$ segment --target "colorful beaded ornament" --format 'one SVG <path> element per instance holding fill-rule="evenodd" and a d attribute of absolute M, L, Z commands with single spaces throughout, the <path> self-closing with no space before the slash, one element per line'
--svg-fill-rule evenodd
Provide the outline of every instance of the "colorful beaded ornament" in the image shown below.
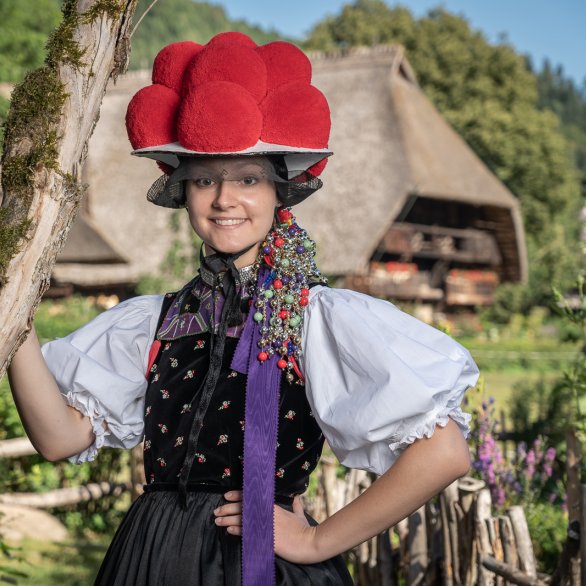
<path fill-rule="evenodd" d="M 315 242 L 309 238 L 307 232 L 298 225 L 290 209 L 283 207 L 277 210 L 272 229 L 261 246 L 258 263 L 263 260 L 271 269 L 266 278 L 258 285 L 253 318 L 259 325 L 262 336 L 258 344 L 260 350 L 257 356 L 259 361 L 264 362 L 274 357 L 278 359 L 277 366 L 286 372 L 286 380 L 291 383 L 294 379 L 294 373 L 303 381 L 303 377 L 298 365 L 298 360 L 301 355 L 301 334 L 304 308 L 309 304 L 309 287 L 312 282 L 327 282 L 318 269 L 314 259 L 316 253 Z M 268 317 L 268 308 L 270 304 L 272 317 Z"/>

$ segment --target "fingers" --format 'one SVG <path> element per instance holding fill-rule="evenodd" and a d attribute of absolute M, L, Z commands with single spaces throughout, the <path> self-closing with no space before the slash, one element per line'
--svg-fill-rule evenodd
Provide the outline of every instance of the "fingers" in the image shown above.
<path fill-rule="evenodd" d="M 225 527 L 228 533 L 235 535 L 241 535 L 242 531 L 241 527 L 242 523 L 242 491 L 230 491 L 223 496 L 228 501 L 233 501 L 218 507 L 214 510 L 215 520 L 215 524 L 222 527 Z"/>
<path fill-rule="evenodd" d="M 241 515 L 234 515 L 232 516 L 226 516 L 216 517 L 215 522 L 216 526 L 225 527 L 229 534 L 240 535 L 242 534 L 242 519 Z"/>
<path fill-rule="evenodd" d="M 240 515 L 242 511 L 242 502 L 236 503 L 230 503 L 219 507 L 214 510 L 214 515 L 218 516 Z"/>
<path fill-rule="evenodd" d="M 304 518 L 305 518 L 305 513 L 301 499 L 302 498 L 298 495 L 294 497 L 292 505 L 293 511 L 295 514 Z"/>
<path fill-rule="evenodd" d="M 234 502 L 237 501 L 242 501 L 242 491 L 241 491 L 233 490 L 235 491 L 230 491 L 224 494 L 224 496 L 225 500 Z"/>

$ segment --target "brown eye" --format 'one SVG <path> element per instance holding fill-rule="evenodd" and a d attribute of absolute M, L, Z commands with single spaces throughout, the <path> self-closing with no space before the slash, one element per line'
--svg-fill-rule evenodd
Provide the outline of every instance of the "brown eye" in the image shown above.
<path fill-rule="evenodd" d="M 215 185 L 215 184 L 214 180 L 208 177 L 201 177 L 194 180 L 193 181 L 196 187 L 200 188 L 201 189 L 209 188 Z"/>
<path fill-rule="evenodd" d="M 240 183 L 245 186 L 251 186 L 256 185 L 259 181 L 257 177 L 253 176 L 246 176 L 240 180 Z"/>

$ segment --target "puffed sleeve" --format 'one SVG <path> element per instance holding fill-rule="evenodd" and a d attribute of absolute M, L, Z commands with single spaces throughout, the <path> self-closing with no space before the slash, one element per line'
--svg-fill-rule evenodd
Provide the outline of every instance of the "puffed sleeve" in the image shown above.
<path fill-rule="evenodd" d="M 478 378 L 478 370 L 468 351 L 444 333 L 402 312 L 390 303 L 348 290 L 315 287 L 311 291 L 310 301 L 304 318 L 302 367 L 305 375 L 307 396 L 313 412 L 329 444 L 341 463 L 349 467 L 368 470 L 380 475 L 392 466 L 402 450 L 418 438 L 431 437 L 436 425 L 445 426 L 450 416 L 468 436 L 470 416 L 462 412 L 459 406 L 465 390 L 475 385 Z"/>
<path fill-rule="evenodd" d="M 147 382 L 145 377 L 150 347 L 153 340 L 162 303 L 163 296 L 148 295 L 132 298 L 101 314 L 89 323 L 65 337 L 43 345 L 42 350 L 45 359 L 67 404 L 75 408 L 90 418 L 96 439 L 93 445 L 69 460 L 76 463 L 93 460 L 101 446 L 129 448 L 138 444 L 142 439 L 144 398 Z M 108 426 L 104 430 L 104 420 Z"/>

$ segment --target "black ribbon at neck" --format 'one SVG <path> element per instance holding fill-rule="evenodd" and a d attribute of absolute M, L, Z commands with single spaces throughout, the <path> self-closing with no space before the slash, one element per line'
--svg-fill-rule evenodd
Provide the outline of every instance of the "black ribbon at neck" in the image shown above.
<path fill-rule="evenodd" d="M 220 375 L 227 332 L 228 327 L 240 324 L 243 319 L 238 288 L 240 281 L 239 271 L 234 264 L 235 260 L 252 248 L 251 246 L 235 254 L 228 254 L 219 252 L 208 256 L 203 256 L 203 246 L 200 252 L 200 263 L 216 277 L 223 272 L 223 277 L 218 279 L 224 298 L 224 303 L 217 332 L 214 323 L 210 324 L 210 358 L 208 371 L 198 391 L 203 388 L 190 430 L 185 457 L 180 473 L 178 488 L 180 503 L 184 509 L 187 505 L 187 485 L 197 449 L 199 435 L 203 425 L 203 420 L 208 409 L 215 388 Z M 212 310 L 212 321 L 215 314 Z"/>

